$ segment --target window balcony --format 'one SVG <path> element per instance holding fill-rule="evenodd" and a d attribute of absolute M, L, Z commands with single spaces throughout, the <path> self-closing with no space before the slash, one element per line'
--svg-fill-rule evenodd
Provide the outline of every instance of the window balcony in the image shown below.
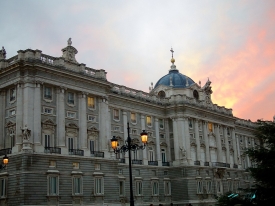
<path fill-rule="evenodd" d="M 90 151 L 91 155 L 91 157 L 99 157 L 104 158 L 104 152 L 96 151 Z"/>
<path fill-rule="evenodd" d="M 158 166 L 158 161 L 148 161 L 148 165 L 157 166 Z"/>
<path fill-rule="evenodd" d="M 52 99 L 52 95 L 49 95 L 45 94 L 44 97 L 46 99 Z"/>
<path fill-rule="evenodd" d="M 199 166 L 200 165 L 200 161 L 194 161 L 194 165 L 198 165 Z"/>
<path fill-rule="evenodd" d="M 235 164 L 234 163 L 233 168 L 237 169 L 238 167 L 239 166 Z"/>
<path fill-rule="evenodd" d="M 209 162 L 204 162 L 204 166 L 209 166 Z"/>
<path fill-rule="evenodd" d="M 44 147 L 44 152 L 46 153 L 50 153 L 61 154 L 61 148 L 55 147 Z"/>
<path fill-rule="evenodd" d="M 137 164 L 142 165 L 142 160 L 140 160 L 134 159 L 133 161 L 132 159 L 132 164 Z"/>
<path fill-rule="evenodd" d="M 76 149 L 69 149 L 69 155 L 73 155 L 84 156 L 84 150 Z"/>
<path fill-rule="evenodd" d="M 162 166 L 170 166 L 169 162 L 162 162 Z"/>
<path fill-rule="evenodd" d="M 230 168 L 230 164 L 218 162 L 212 162 L 212 166 L 215 167 L 219 167 Z"/>
<path fill-rule="evenodd" d="M 8 154 L 11 154 L 12 153 L 12 149 L 10 148 L 4 148 L 6 149 L 1 149 L 0 152 L 0 156 Z"/>
<path fill-rule="evenodd" d="M 119 158 L 119 163 L 125 163 L 125 158 L 121 158 L 120 160 Z"/>

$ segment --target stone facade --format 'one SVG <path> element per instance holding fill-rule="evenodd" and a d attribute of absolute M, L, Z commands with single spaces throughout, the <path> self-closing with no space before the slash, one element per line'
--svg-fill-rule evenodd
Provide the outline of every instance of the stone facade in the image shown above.
<path fill-rule="evenodd" d="M 230 190 L 235 191 L 240 187 L 248 187 L 252 183 L 244 169 L 251 165 L 249 158 L 243 154 L 245 148 L 254 146 L 258 141 L 252 136 L 256 124 L 233 116 L 232 110 L 212 103 L 211 96 L 212 92 L 209 79 L 203 87 L 197 84 L 186 84 L 184 88 L 173 88 L 172 80 L 170 85 L 158 85 L 148 93 L 108 82 L 105 70 L 96 70 L 78 63 L 75 56 L 77 52 L 69 38 L 68 46 L 62 49 L 63 57 L 53 57 L 44 54 L 39 50 L 19 50 L 17 55 L 9 59 L 0 58 L 0 154 L 9 156 L 9 165 L 0 171 L 1 194 L 0 205 L 129 205 L 129 173 L 128 169 L 129 159 L 127 154 L 115 155 L 110 145 L 111 136 L 116 136 L 122 145 L 127 138 L 127 123 L 130 123 L 130 135 L 134 143 L 142 144 L 139 135 L 145 129 L 149 136 L 146 149 L 133 152 L 133 186 L 136 205 L 162 204 L 167 205 L 172 202 L 176 205 L 215 205 L 214 196 Z M 173 60 L 171 68 L 174 72 L 176 68 Z"/>

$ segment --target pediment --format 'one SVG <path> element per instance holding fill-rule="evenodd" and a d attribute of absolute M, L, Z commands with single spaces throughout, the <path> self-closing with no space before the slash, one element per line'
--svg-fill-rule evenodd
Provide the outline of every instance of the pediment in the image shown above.
<path fill-rule="evenodd" d="M 96 127 L 92 126 L 87 129 L 88 131 L 99 132 L 99 131 Z"/>
<path fill-rule="evenodd" d="M 163 142 L 162 143 L 161 141 L 160 146 L 167 147 L 167 143 Z"/>
<path fill-rule="evenodd" d="M 10 127 L 15 125 L 15 122 L 11 121 L 8 121 L 5 125 L 5 127 Z"/>
<path fill-rule="evenodd" d="M 75 128 L 78 129 L 79 128 L 77 124 L 73 122 L 69 122 L 71 123 L 67 123 L 66 126 L 67 127 L 71 128 Z"/>
<path fill-rule="evenodd" d="M 51 119 L 47 119 L 43 121 L 42 124 L 52 125 L 56 125 L 55 124 Z"/>

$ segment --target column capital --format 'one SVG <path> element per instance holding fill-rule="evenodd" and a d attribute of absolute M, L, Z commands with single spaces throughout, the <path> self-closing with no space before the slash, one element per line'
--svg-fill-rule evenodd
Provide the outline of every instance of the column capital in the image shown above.
<path fill-rule="evenodd" d="M 87 98 L 85 97 L 89 94 L 87 93 L 82 91 L 78 93 L 79 98 Z"/>
<path fill-rule="evenodd" d="M 127 111 L 126 110 L 122 110 L 122 114 L 125 116 L 127 116 Z"/>
<path fill-rule="evenodd" d="M 159 119 L 156 117 L 154 118 L 155 122 L 159 122 Z"/>
<path fill-rule="evenodd" d="M 67 90 L 67 88 L 62 86 L 58 87 L 57 88 L 57 93 L 63 93 L 64 95 L 65 91 L 65 90 Z"/>

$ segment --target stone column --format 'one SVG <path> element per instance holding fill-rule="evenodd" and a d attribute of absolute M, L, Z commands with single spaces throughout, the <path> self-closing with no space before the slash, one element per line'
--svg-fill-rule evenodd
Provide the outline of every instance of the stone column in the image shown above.
<path fill-rule="evenodd" d="M 218 162 L 222 162 L 222 152 L 221 141 L 219 129 L 219 125 L 217 124 L 215 124 L 215 134 L 216 138 L 217 150 L 217 160 Z"/>
<path fill-rule="evenodd" d="M 157 153 L 156 155 L 159 167 L 160 166 L 162 166 L 161 158 L 160 143 L 159 128 L 159 122 L 158 118 L 155 118 L 155 124 L 156 140 L 156 153 Z"/>
<path fill-rule="evenodd" d="M 226 151 L 226 163 L 229 164 L 230 164 L 230 155 L 229 146 L 228 139 L 227 128 L 225 127 L 223 127 L 223 133 L 225 141 Z"/>
<path fill-rule="evenodd" d="M 57 128 L 57 134 L 58 142 L 57 140 L 58 147 L 65 147 L 66 145 L 65 127 L 65 92 L 64 88 L 58 88 L 57 91 Z"/>
<path fill-rule="evenodd" d="M 12 152 L 15 153 L 21 151 L 22 141 L 22 132 L 21 128 L 23 128 L 23 84 L 19 83 L 17 85 L 16 99 L 17 97 L 16 104 L 16 137 L 15 135 L 16 146 L 14 147 Z"/>
<path fill-rule="evenodd" d="M 254 148 L 255 147 L 255 143 L 254 138 L 251 139 L 252 143 L 252 147 Z"/>
<path fill-rule="evenodd" d="M 41 87 L 39 82 L 36 82 L 36 84 L 34 90 L 34 128 L 33 132 L 34 140 L 34 144 L 39 145 L 41 145 L 42 141 L 41 143 Z"/>
<path fill-rule="evenodd" d="M 0 129 L 1 127 L 0 134 L 0 149 L 1 149 L 5 148 L 6 144 L 5 146 L 5 139 L 7 135 L 5 135 L 5 125 L 4 127 L 5 120 L 4 120 L 6 115 L 5 114 L 5 107 L 6 103 L 5 98 L 5 91 L 1 90 L 0 91 L 0 104 L 1 102 L 0 107 Z"/>
<path fill-rule="evenodd" d="M 123 131 L 124 135 L 123 140 L 124 138 L 124 144 L 126 140 L 127 142 L 128 134 L 127 125 L 128 121 L 127 116 L 127 111 L 123 111 L 122 113 L 123 117 Z M 125 158 L 125 163 L 128 164 L 129 164 L 129 156 L 127 151 L 124 156 Z"/>
<path fill-rule="evenodd" d="M 79 99 L 79 133 L 80 147 L 81 149 L 85 149 L 89 148 L 87 146 L 87 102 L 86 94 L 82 93 L 78 95 Z"/>
<path fill-rule="evenodd" d="M 192 163 L 191 155 L 190 146 L 190 136 L 189 131 L 188 118 L 186 118 L 188 117 L 184 118 L 184 124 L 185 140 L 186 152 L 188 164 L 191 165 Z"/>
<path fill-rule="evenodd" d="M 235 141 L 237 152 L 237 164 L 241 165 L 241 157 L 240 152 L 239 139 L 237 135 L 236 139 L 236 143 Z M 235 135 L 234 136 L 235 138 Z"/>
<path fill-rule="evenodd" d="M 167 132 L 165 134 L 167 141 L 166 140 L 167 145 L 167 149 L 166 147 L 167 151 L 166 150 L 167 157 L 167 162 L 168 162 L 172 161 L 171 154 L 171 150 L 170 139 L 170 135 L 169 120 L 167 119 L 164 120 L 165 127 L 165 131 Z"/>
<path fill-rule="evenodd" d="M 208 130 L 207 126 L 208 122 L 203 122 L 203 136 L 204 136 L 206 151 L 205 149 L 206 153 L 205 155 L 206 157 L 206 162 L 210 162 L 210 158 L 209 143 Z"/>
<path fill-rule="evenodd" d="M 143 151 L 143 163 L 144 165 L 148 165 L 147 150 L 147 146 Z M 141 115 L 141 129 L 144 130 L 145 130 L 145 117 L 142 113 Z"/>
<path fill-rule="evenodd" d="M 110 139 L 113 138 L 109 135 L 111 135 L 110 128 L 110 116 L 108 110 L 108 103 L 107 99 L 103 97 L 101 100 L 100 105 L 99 118 L 100 122 L 99 129 L 100 127 L 99 136 L 99 144 L 101 149 L 104 153 L 104 155 L 107 155 L 107 145 L 110 144 Z M 108 143 L 107 141 L 108 138 Z"/>
<path fill-rule="evenodd" d="M 29 82 L 28 82 L 24 84 L 23 91 L 23 128 L 26 124 L 29 130 L 30 128 L 31 132 L 30 139 L 29 138 L 30 143 L 33 143 L 34 141 L 34 118 L 33 120 L 34 114 L 34 87 L 33 83 Z"/>
<path fill-rule="evenodd" d="M 196 147 L 196 154 L 197 158 L 196 160 L 201 162 L 201 154 L 200 143 L 199 134 L 198 119 L 195 119 L 195 129 L 194 127 L 195 131 Z"/>
<path fill-rule="evenodd" d="M 238 165 L 239 164 L 238 160 L 238 156 L 240 155 L 239 151 L 240 153 L 239 148 L 239 141 L 237 137 L 236 139 L 235 132 L 235 128 L 232 128 L 231 135 L 232 133 L 232 140 L 234 152 L 234 164 Z"/>
<path fill-rule="evenodd" d="M 247 166 L 250 167 L 251 166 L 249 157 L 250 156 L 246 155 Z M 248 148 L 248 139 L 246 135 L 245 138 L 245 147 Z"/>
<path fill-rule="evenodd" d="M 174 150 L 175 162 L 178 163 L 179 163 L 180 158 L 179 153 L 179 138 L 178 134 L 177 119 L 175 118 L 172 119 L 173 123 L 173 134 L 174 146 Z"/>

